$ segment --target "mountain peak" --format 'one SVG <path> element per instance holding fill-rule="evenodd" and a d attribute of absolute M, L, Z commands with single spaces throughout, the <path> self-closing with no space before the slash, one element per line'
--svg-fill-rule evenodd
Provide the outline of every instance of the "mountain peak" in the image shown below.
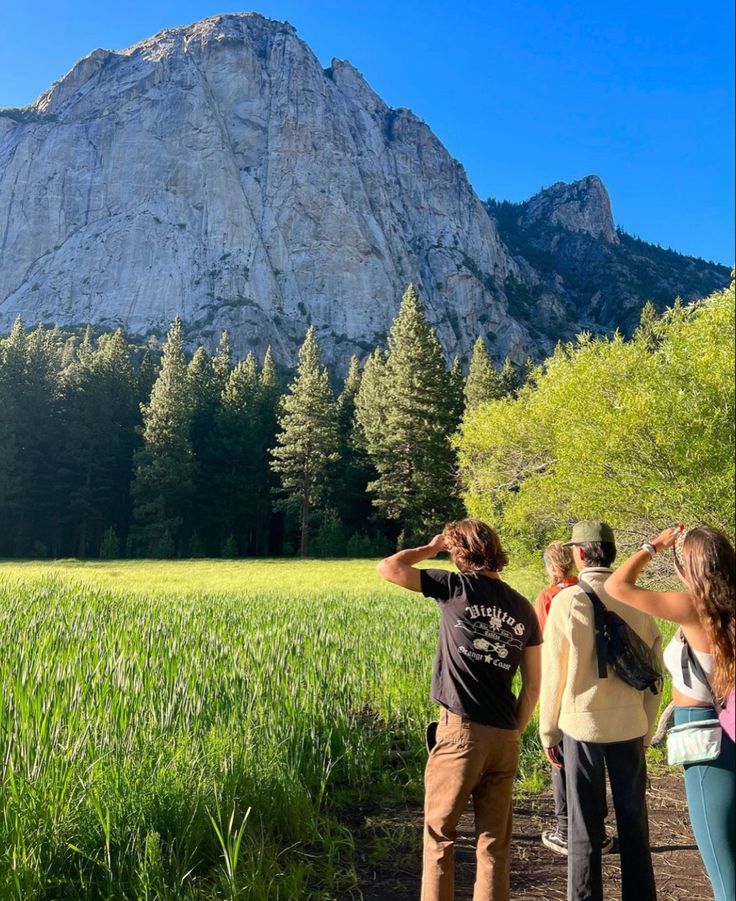
<path fill-rule="evenodd" d="M 572 183 L 558 182 L 538 193 L 524 203 L 521 220 L 524 225 L 532 225 L 539 222 L 546 222 L 564 227 L 572 231 L 585 233 L 613 244 L 619 242 L 612 214 L 609 195 L 601 179 L 596 175 L 590 175 Z"/>

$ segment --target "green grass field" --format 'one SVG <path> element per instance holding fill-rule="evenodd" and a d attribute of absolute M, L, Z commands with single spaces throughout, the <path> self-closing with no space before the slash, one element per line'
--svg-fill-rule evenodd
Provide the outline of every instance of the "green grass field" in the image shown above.
<path fill-rule="evenodd" d="M 5 647 L 0 660 L 0 898 L 35 899 L 308 899 L 357 898 L 354 836 L 347 827 L 351 808 L 362 803 L 389 805 L 421 793 L 424 725 L 434 712 L 427 696 L 438 621 L 434 603 L 380 582 L 372 561 L 205 561 L 80 563 L 73 561 L 0 564 L 0 623 Z M 520 789 L 539 787 L 544 773 L 533 723 L 525 736 Z M 524 568 L 506 575 L 510 583 L 531 598 L 540 586 L 543 573 Z"/>

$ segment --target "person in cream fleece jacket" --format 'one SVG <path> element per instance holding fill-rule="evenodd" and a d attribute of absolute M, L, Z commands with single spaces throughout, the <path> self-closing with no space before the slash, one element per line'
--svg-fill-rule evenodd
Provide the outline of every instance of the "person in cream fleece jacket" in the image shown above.
<path fill-rule="evenodd" d="M 580 586 L 573 586 L 558 593 L 546 624 L 542 657 L 542 683 L 540 701 L 540 735 L 548 760 L 556 767 L 564 765 L 569 817 L 568 854 L 568 901 L 603 901 L 601 849 L 606 811 L 605 775 L 608 770 L 619 836 L 623 901 L 654 901 L 656 894 L 650 849 L 646 796 L 646 770 L 645 751 L 655 730 L 661 694 L 636 690 L 610 670 L 605 680 L 598 677 L 593 608 L 590 600 Z M 661 657 L 661 636 L 653 617 L 617 602 L 606 593 L 604 585 L 616 555 L 615 538 L 611 527 L 601 521 L 585 521 L 575 524 L 570 543 L 581 581 L 588 583 L 608 609 L 616 613 Z"/>

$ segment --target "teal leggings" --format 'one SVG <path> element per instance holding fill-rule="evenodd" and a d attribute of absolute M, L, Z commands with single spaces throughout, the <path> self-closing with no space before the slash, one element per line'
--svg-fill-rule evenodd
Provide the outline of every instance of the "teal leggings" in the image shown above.
<path fill-rule="evenodd" d="M 715 901 L 732 901 L 736 895 L 736 851 L 734 833 L 735 800 L 736 748 L 733 741 L 723 731 L 721 753 L 719 758 L 711 762 L 685 765 L 685 786 L 692 829 L 713 889 Z M 717 718 L 714 708 L 702 707 L 676 707 L 675 712 L 675 724 L 679 725 L 700 720 Z"/>

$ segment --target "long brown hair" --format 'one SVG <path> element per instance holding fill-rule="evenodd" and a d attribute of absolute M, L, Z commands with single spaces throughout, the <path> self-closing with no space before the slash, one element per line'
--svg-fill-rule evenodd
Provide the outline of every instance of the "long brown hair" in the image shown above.
<path fill-rule="evenodd" d="M 477 519 L 465 519 L 446 524 L 443 533 L 444 542 L 453 562 L 461 572 L 475 572 L 485 569 L 500 571 L 508 562 L 508 557 L 502 547 L 497 533 L 487 524 Z"/>
<path fill-rule="evenodd" d="M 544 552 L 544 562 L 550 573 L 551 579 L 551 585 L 555 585 L 563 581 L 564 578 L 570 575 L 574 565 L 574 561 L 571 549 L 560 541 L 554 541 L 549 544 Z"/>
<path fill-rule="evenodd" d="M 711 686 L 716 700 L 725 701 L 734 685 L 736 645 L 736 620 L 734 611 L 736 599 L 736 557 L 733 545 L 723 533 L 708 527 L 701 527 L 690 530 L 685 537 L 680 550 L 682 572 L 692 594 L 696 611 L 707 636 L 714 660 L 714 667 Z"/>

